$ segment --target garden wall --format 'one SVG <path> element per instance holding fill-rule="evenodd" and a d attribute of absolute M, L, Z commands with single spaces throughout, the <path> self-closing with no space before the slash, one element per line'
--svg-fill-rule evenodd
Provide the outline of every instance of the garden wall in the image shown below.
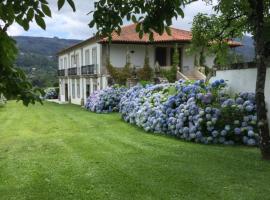
<path fill-rule="evenodd" d="M 225 70 L 217 71 L 215 77 L 211 78 L 211 81 L 222 79 L 226 80 L 228 84 L 228 90 L 232 93 L 238 93 L 242 91 L 249 92 L 255 92 L 257 69 L 255 68 L 252 68 L 248 69 L 243 69 Z M 266 86 L 265 91 L 265 97 L 268 110 L 268 120 L 270 124 L 270 68 L 267 69 L 266 81 L 265 86 Z"/>

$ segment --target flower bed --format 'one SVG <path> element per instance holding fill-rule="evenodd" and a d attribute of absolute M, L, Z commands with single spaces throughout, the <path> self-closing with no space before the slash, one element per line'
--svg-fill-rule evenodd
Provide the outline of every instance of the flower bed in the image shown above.
<path fill-rule="evenodd" d="M 125 93 L 128 90 L 124 87 L 120 87 L 116 85 L 115 86 L 102 90 L 100 90 L 96 91 L 89 96 L 86 101 L 85 108 L 93 112 L 100 113 L 117 112 L 119 109 L 119 103 L 121 98 Z"/>
<path fill-rule="evenodd" d="M 182 81 L 172 84 L 167 84 L 151 85 L 144 87 L 140 86 L 136 86 L 128 90 L 121 100 L 120 105 L 120 112 L 125 121 L 143 128 L 145 131 L 149 131 L 157 133 L 163 133 L 177 137 L 186 140 L 207 144 L 211 143 L 234 144 L 243 144 L 253 146 L 258 144 L 259 137 L 257 133 L 256 121 L 257 121 L 256 115 L 255 96 L 253 93 L 242 93 L 232 98 L 224 92 L 225 83 L 223 79 L 210 84 L 206 84 L 202 81 L 198 81 L 194 83 L 186 81 Z"/>
<path fill-rule="evenodd" d="M 50 88 L 45 89 L 44 93 L 45 91 L 44 99 L 57 99 L 58 97 L 58 95 L 57 88 L 55 88 L 52 87 Z"/>

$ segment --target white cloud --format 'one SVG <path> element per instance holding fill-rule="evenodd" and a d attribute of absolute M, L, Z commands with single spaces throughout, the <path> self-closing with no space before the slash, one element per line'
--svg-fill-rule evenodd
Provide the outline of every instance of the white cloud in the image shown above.
<path fill-rule="evenodd" d="M 10 35 L 20 35 L 37 36 L 52 37 L 56 36 L 62 38 L 85 39 L 91 37 L 95 31 L 95 29 L 90 29 L 88 25 L 91 19 L 91 15 L 87 15 L 94 7 L 94 0 L 75 0 L 76 12 L 74 13 L 67 3 L 60 11 L 58 11 L 56 1 L 54 0 L 49 0 L 50 5 L 52 12 L 52 18 L 46 18 L 47 29 L 45 31 L 38 27 L 36 24 L 32 23 L 28 32 L 24 31 L 19 25 L 15 24 L 10 27 L 8 31 Z M 212 6 L 207 6 L 205 2 L 201 0 L 196 2 L 189 5 L 184 8 L 185 17 L 183 19 L 179 17 L 177 20 L 173 20 L 173 26 L 179 28 L 189 30 L 194 16 L 200 12 L 207 13 L 212 13 Z"/>

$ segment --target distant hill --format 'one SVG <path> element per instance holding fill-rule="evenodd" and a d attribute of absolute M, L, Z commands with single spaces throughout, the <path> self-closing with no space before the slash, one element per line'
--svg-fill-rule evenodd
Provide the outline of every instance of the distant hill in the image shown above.
<path fill-rule="evenodd" d="M 248 62 L 253 61 L 255 57 L 255 53 L 254 42 L 253 38 L 249 36 L 245 36 L 241 39 L 237 39 L 237 41 L 240 41 L 243 45 L 243 46 L 235 48 L 235 52 L 240 55 L 242 55 L 243 59 L 244 62 Z"/>
<path fill-rule="evenodd" d="M 80 40 L 60 39 L 56 37 L 53 38 L 39 37 L 19 36 L 15 36 L 14 39 L 16 40 L 18 49 L 19 49 L 19 54 L 16 63 L 16 65 L 24 70 L 31 79 L 33 84 L 40 87 L 45 87 L 52 86 L 53 84 L 58 82 L 57 75 L 57 64 L 56 53 L 62 49 L 80 42 Z"/>
<path fill-rule="evenodd" d="M 14 39 L 16 40 L 19 50 L 24 53 L 31 53 L 44 55 L 49 56 L 55 56 L 56 53 L 62 49 L 75 44 L 81 42 L 81 40 L 67 39 L 61 39 L 56 37 L 52 38 L 40 37 L 20 36 L 15 36 Z"/>

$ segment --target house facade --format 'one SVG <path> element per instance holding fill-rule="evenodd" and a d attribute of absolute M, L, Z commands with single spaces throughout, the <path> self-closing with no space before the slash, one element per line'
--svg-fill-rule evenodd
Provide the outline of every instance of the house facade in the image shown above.
<path fill-rule="evenodd" d="M 109 58 L 111 63 L 114 67 L 125 67 L 127 56 L 129 53 L 130 62 L 134 67 L 139 68 L 144 65 L 145 54 L 147 48 L 149 59 L 149 64 L 153 67 L 158 65 L 162 68 L 169 68 L 172 64 L 172 57 L 175 44 L 178 43 L 180 66 L 181 72 L 179 72 L 183 78 L 192 79 L 201 78 L 199 73 L 194 66 L 194 62 L 195 54 L 191 54 L 186 51 L 189 47 L 192 37 L 191 32 L 173 28 L 171 28 L 171 36 L 166 33 L 162 35 L 154 34 L 154 41 L 149 41 L 148 35 L 144 35 L 140 40 L 135 30 L 135 24 L 122 27 L 120 36 L 113 32 L 111 43 L 109 43 L 107 38 L 103 38 L 93 37 L 71 47 L 64 49 L 58 53 L 58 60 L 59 64 L 58 71 L 60 92 L 59 97 L 61 102 L 70 102 L 76 104 L 83 104 L 87 97 L 96 90 L 107 88 L 109 75 L 106 70 L 107 57 Z M 214 63 L 214 56 L 208 56 L 206 59 L 206 65 L 212 67 Z"/>

